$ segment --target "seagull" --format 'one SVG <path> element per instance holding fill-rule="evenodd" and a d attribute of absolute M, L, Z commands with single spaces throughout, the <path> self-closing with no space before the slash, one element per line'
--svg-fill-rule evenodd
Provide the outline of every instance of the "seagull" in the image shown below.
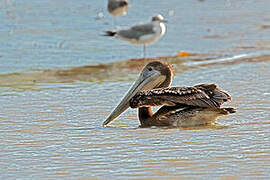
<path fill-rule="evenodd" d="M 143 44 L 144 46 L 144 57 L 145 59 L 146 51 L 146 44 L 149 44 L 154 42 L 158 40 L 165 34 L 166 28 L 164 23 L 162 22 L 166 22 L 163 17 L 163 16 L 159 14 L 153 17 L 152 16 L 152 21 L 151 23 L 143 24 L 139 24 L 131 27 L 127 29 L 125 29 L 114 31 L 106 31 L 104 35 L 105 36 L 113 36 L 117 39 L 118 39 L 129 42 L 133 44 Z"/>
<path fill-rule="evenodd" d="M 122 16 L 126 15 L 128 8 L 129 4 L 128 0 L 108 0 L 107 9 L 110 14 L 115 17 L 118 16 Z"/>

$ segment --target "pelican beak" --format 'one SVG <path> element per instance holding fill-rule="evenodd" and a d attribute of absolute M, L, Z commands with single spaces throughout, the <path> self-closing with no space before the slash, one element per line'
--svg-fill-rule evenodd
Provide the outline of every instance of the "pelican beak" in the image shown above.
<path fill-rule="evenodd" d="M 116 108 L 114 110 L 107 119 L 103 122 L 103 126 L 105 126 L 107 125 L 116 118 L 127 109 L 130 107 L 129 102 L 131 98 L 139 92 L 145 90 L 149 90 L 159 86 L 161 83 L 165 81 L 166 77 L 163 75 L 161 75 L 159 71 L 154 71 L 153 69 L 153 71 L 146 73 L 141 73 L 140 76 L 134 84 L 123 98 Z"/>

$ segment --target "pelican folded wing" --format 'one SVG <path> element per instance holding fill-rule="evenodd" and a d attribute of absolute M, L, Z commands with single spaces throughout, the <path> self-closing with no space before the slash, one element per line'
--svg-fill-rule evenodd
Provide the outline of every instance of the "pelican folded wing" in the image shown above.
<path fill-rule="evenodd" d="M 170 106 L 181 105 L 201 107 L 220 107 L 221 104 L 229 100 L 230 96 L 226 93 L 220 90 L 214 84 L 206 85 L 208 84 L 204 84 L 191 87 L 175 87 L 155 89 L 147 91 L 143 91 L 139 93 L 130 100 L 130 107 L 134 108 L 146 106 L 158 106 L 165 105 Z"/>

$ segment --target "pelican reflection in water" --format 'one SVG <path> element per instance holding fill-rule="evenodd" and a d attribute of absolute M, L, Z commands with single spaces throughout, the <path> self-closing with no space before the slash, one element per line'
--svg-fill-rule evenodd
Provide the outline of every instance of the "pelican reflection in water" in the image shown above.
<path fill-rule="evenodd" d="M 203 125 L 214 124 L 217 118 L 221 116 L 236 112 L 234 108 L 221 108 L 220 106 L 225 102 L 231 101 L 231 98 L 229 94 L 219 88 L 214 84 L 202 84 L 191 87 L 170 87 L 173 75 L 171 66 L 165 63 L 157 61 L 153 61 L 144 67 L 138 79 L 131 88 L 126 95 L 103 124 L 104 127 L 116 118 L 128 108 L 139 108 L 138 115 L 142 127 L 153 126 L 174 126 L 179 127 Z M 151 106 L 162 106 L 157 112 L 153 114 L 152 111 Z"/>

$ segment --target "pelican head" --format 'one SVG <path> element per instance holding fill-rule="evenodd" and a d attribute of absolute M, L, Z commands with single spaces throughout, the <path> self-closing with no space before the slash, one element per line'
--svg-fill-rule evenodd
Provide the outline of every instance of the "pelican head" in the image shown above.
<path fill-rule="evenodd" d="M 152 22 L 156 22 L 154 21 L 159 22 L 168 22 L 166 21 L 165 21 L 162 15 L 159 14 L 153 17 L 152 18 Z"/>
<path fill-rule="evenodd" d="M 162 62 L 157 61 L 153 61 L 146 65 L 143 69 L 138 78 L 130 89 L 110 115 L 103 123 L 103 126 L 105 126 L 115 119 L 116 118 L 128 108 L 130 107 L 129 100 L 139 92 L 145 90 L 149 90 L 157 88 L 166 87 L 170 86 L 172 80 L 173 72 L 172 74 L 172 69 L 170 65 Z"/>

